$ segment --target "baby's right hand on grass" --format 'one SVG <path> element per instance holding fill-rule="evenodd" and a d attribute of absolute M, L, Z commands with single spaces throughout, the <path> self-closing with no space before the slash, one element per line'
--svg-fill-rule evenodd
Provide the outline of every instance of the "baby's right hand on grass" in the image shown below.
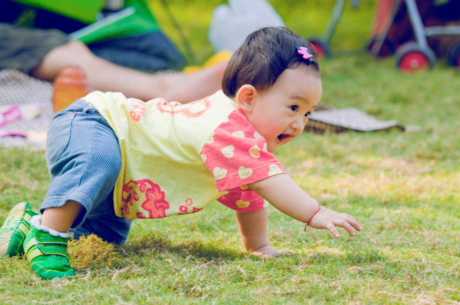
<path fill-rule="evenodd" d="M 354 217 L 344 213 L 338 213 L 321 206 L 320 210 L 310 221 L 310 226 L 317 229 L 327 229 L 331 232 L 334 237 L 341 237 L 336 228 L 338 226 L 344 228 L 351 236 L 355 236 L 353 228 L 359 231 L 363 230 L 359 224 L 358 224 Z"/>

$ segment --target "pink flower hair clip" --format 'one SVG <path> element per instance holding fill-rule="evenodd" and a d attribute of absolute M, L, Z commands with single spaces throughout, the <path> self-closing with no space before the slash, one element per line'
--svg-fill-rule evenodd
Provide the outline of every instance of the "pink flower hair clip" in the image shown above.
<path fill-rule="evenodd" d="M 307 48 L 302 46 L 297 50 L 298 54 L 303 55 L 303 58 L 307 60 L 313 61 L 312 56 L 313 58 L 313 55 L 309 53 Z"/>

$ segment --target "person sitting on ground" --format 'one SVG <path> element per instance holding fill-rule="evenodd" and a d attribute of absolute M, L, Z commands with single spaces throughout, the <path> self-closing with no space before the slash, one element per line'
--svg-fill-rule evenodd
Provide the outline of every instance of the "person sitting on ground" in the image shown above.
<path fill-rule="evenodd" d="M 74 64 L 78 65 L 85 72 L 89 87 L 94 90 L 121 92 L 126 96 L 140 99 L 146 101 L 154 98 L 161 97 L 174 101 L 185 103 L 199 99 L 211 94 L 220 89 L 222 79 L 227 63 L 226 61 L 206 69 L 201 70 L 192 74 L 178 73 L 171 73 L 149 74 L 115 64 L 94 55 L 86 45 L 78 41 L 70 41 L 65 33 L 55 30 L 27 29 L 5 23 L 0 23 L 0 40 L 7 43 L 0 43 L 0 69 L 16 69 L 22 72 L 43 80 L 53 81 L 64 67 Z"/>

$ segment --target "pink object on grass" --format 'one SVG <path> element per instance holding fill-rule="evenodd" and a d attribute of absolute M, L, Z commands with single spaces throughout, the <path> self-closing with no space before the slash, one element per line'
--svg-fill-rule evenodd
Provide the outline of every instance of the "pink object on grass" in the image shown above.
<path fill-rule="evenodd" d="M 7 124 L 18 120 L 21 119 L 22 115 L 20 108 L 17 106 L 9 106 L 4 112 L 0 112 L 0 127 Z"/>
<path fill-rule="evenodd" d="M 21 106 L 12 105 L 4 106 L 0 107 L 0 127 L 1 127 L 9 123 L 11 123 L 21 119 L 25 120 L 29 120 L 37 116 L 41 112 L 41 108 L 39 104 L 27 104 L 25 105 L 19 105 Z M 10 136 L 27 138 L 27 134 L 23 132 L 17 131 L 9 131 L 0 129 L 0 137 L 6 137 Z"/>
<path fill-rule="evenodd" d="M 23 132 L 11 131 L 1 130 L 0 128 L 0 138 L 3 137 L 11 136 L 16 137 L 20 137 L 27 138 L 27 134 Z"/>

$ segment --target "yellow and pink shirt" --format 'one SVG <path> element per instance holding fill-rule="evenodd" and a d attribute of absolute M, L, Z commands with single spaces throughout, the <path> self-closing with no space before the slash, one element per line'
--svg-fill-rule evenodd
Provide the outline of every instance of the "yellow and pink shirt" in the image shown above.
<path fill-rule="evenodd" d="M 268 203 L 259 195 L 248 188 L 248 184 L 285 172 L 279 161 L 270 153 L 266 151 L 266 141 L 252 126 L 235 102 L 220 91 L 207 98 L 183 105 L 177 102 L 168 102 L 163 99 L 155 99 L 147 102 L 125 97 L 120 93 L 110 93 L 94 92 L 83 98 L 95 107 L 108 123 L 118 137 L 122 159 L 122 167 L 114 191 L 114 207 L 116 215 L 128 220 L 150 218 L 157 218 L 198 212 L 215 200 L 234 210 L 245 212 L 257 211 L 266 207 Z"/>

